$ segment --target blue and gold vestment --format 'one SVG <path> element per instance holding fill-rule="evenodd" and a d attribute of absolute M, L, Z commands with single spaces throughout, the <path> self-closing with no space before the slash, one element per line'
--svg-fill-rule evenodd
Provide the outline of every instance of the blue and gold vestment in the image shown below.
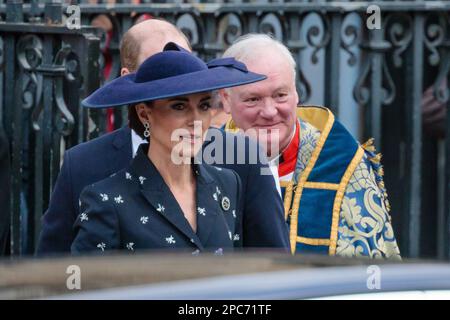
<path fill-rule="evenodd" d="M 280 181 L 285 210 L 285 216 L 290 228 L 291 253 L 321 253 L 348 257 L 361 256 L 380 258 L 401 259 L 392 226 L 386 190 L 382 179 L 383 171 L 380 162 L 380 155 L 376 155 L 371 141 L 361 146 L 327 108 L 314 106 L 302 106 L 296 110 L 300 127 L 300 146 L 294 173 L 290 181 Z M 226 129 L 231 130 L 236 128 L 232 120 L 227 124 Z"/>

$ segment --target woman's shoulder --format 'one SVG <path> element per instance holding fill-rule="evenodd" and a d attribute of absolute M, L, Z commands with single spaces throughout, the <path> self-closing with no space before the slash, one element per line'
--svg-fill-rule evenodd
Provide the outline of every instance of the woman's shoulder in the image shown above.
<path fill-rule="evenodd" d="M 114 173 L 109 176 L 105 178 L 87 186 L 83 190 L 83 192 L 91 191 L 92 192 L 97 192 L 108 195 L 109 194 L 115 194 L 119 192 L 127 191 L 129 192 L 131 190 L 130 187 L 132 185 L 131 175 L 128 169 L 123 169 L 119 171 Z"/>

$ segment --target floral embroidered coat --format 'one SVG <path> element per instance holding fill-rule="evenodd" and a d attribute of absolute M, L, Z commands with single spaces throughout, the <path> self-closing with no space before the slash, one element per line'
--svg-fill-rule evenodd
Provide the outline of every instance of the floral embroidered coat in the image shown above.
<path fill-rule="evenodd" d="M 194 232 L 173 195 L 161 176 L 146 154 L 148 144 L 144 144 L 139 150 L 129 167 L 103 180 L 85 188 L 80 197 L 80 213 L 74 225 L 76 236 L 71 247 L 72 254 L 90 251 L 103 252 L 107 250 L 170 249 L 183 249 L 195 253 L 206 250 L 221 254 L 234 248 L 242 246 L 242 200 L 239 176 L 233 170 L 217 168 L 206 164 L 193 165 L 196 183 L 197 232 Z"/>

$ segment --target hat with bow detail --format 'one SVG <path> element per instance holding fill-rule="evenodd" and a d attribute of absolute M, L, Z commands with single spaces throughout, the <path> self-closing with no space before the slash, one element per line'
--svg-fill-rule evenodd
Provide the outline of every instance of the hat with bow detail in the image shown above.
<path fill-rule="evenodd" d="M 175 43 L 170 42 L 165 46 L 163 51 L 150 57 L 143 62 L 136 72 L 115 79 L 97 90 L 82 101 L 82 106 L 90 108 L 103 108 L 128 105 L 136 103 L 192 94 L 252 83 L 266 79 L 266 76 L 248 71 L 244 63 L 238 61 L 233 58 L 227 58 L 215 59 L 206 63 Z"/>

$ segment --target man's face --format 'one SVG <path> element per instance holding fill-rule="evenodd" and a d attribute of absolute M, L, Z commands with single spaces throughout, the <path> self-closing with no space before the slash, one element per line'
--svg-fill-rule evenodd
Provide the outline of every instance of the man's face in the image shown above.
<path fill-rule="evenodd" d="M 245 131 L 253 128 L 259 143 L 266 148 L 269 156 L 275 156 L 287 146 L 292 136 L 296 119 L 296 109 L 298 101 L 298 95 L 296 91 L 294 75 L 292 67 L 286 59 L 280 54 L 276 52 L 265 51 L 265 54 L 258 57 L 252 57 L 251 61 L 244 61 L 250 71 L 266 75 L 268 78 L 262 81 L 221 91 L 221 95 L 224 106 L 226 112 L 230 112 L 234 121 L 239 128 Z M 273 142 L 275 147 L 278 140 L 279 150 L 272 150 L 271 145 Z"/>

